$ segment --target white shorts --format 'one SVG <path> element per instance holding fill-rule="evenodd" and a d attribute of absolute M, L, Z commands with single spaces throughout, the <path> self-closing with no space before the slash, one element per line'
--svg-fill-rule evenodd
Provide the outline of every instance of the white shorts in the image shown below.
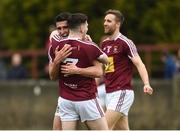
<path fill-rule="evenodd" d="M 58 108 L 60 108 L 58 104 L 57 105 L 55 113 L 55 116 L 59 116 L 60 118 L 60 109 Z M 58 98 L 58 100 L 59 100 L 59 99 Z"/>
<path fill-rule="evenodd" d="M 58 102 L 57 110 L 55 115 L 60 116 L 62 122 L 63 121 L 70 121 L 81 120 L 81 122 L 83 122 L 89 120 L 94 120 L 98 119 L 102 117 L 104 117 L 104 112 L 100 104 L 99 103 L 99 99 L 97 98 L 89 100 L 83 101 L 72 101 L 65 99 L 61 97 L 59 97 Z"/>
<path fill-rule="evenodd" d="M 134 91 L 132 90 L 118 90 L 120 91 L 116 91 L 111 93 L 107 93 L 106 98 L 106 107 L 107 109 L 115 111 L 120 112 L 127 116 L 130 108 L 133 103 L 134 99 Z"/>
<path fill-rule="evenodd" d="M 100 100 L 100 103 L 102 107 L 105 107 L 106 91 L 105 88 L 105 84 L 102 84 L 97 87 L 99 100 Z"/>

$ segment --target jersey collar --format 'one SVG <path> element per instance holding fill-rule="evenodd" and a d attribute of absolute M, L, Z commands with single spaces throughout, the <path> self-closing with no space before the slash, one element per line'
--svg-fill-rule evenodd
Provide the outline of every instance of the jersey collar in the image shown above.
<path fill-rule="evenodd" d="M 119 34 L 113 39 L 116 40 L 122 35 L 119 31 Z"/>

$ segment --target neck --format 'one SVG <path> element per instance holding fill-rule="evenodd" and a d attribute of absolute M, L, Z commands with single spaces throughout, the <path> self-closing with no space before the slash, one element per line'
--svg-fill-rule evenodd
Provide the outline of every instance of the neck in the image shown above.
<path fill-rule="evenodd" d="M 109 39 L 112 40 L 114 40 L 116 37 L 117 39 L 117 37 L 119 34 L 120 33 L 119 30 L 117 30 L 111 35 L 109 35 Z"/>
<path fill-rule="evenodd" d="M 82 39 L 82 34 L 79 32 L 70 31 L 69 34 L 68 38 L 71 38 Z"/>

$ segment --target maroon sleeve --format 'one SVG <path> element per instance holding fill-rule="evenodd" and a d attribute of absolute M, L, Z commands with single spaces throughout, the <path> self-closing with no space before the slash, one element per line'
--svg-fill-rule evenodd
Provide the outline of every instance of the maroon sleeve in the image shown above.
<path fill-rule="evenodd" d="M 49 62 L 52 63 L 55 57 L 55 55 L 51 44 L 48 51 L 48 54 Z"/>
<path fill-rule="evenodd" d="M 88 51 L 89 51 L 88 55 L 89 53 L 89 58 L 91 61 L 96 60 L 97 60 L 99 56 L 103 54 L 102 50 L 97 46 L 93 44 L 91 45 L 90 46 L 90 47 Z"/>
<path fill-rule="evenodd" d="M 52 62 L 53 61 L 55 57 L 55 53 L 54 52 L 56 48 L 59 44 L 60 43 L 56 40 L 52 38 L 50 47 L 49 48 L 48 52 L 49 62 Z"/>
<path fill-rule="evenodd" d="M 137 49 L 134 43 L 130 40 L 128 40 L 128 41 L 124 43 L 124 45 L 125 51 L 124 49 L 125 53 L 129 56 L 128 57 L 132 58 L 137 55 L 138 55 Z"/>

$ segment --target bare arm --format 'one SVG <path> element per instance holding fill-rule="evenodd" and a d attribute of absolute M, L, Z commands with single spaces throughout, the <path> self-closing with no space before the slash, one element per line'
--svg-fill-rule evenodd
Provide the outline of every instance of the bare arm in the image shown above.
<path fill-rule="evenodd" d="M 72 50 L 71 46 L 66 44 L 62 49 L 58 51 L 59 47 L 56 47 L 55 52 L 55 57 L 52 63 L 51 61 L 49 64 L 49 75 L 51 80 L 55 80 L 57 79 L 60 72 L 59 67 L 61 62 L 67 57 L 71 54 L 71 50 Z"/>
<path fill-rule="evenodd" d="M 76 74 L 81 75 L 86 77 L 97 78 L 101 77 L 103 75 L 103 71 L 102 64 L 97 61 L 95 61 L 93 62 L 94 66 L 92 66 L 85 68 L 80 68 L 75 65 L 76 64 L 71 64 L 71 63 L 64 65 L 61 66 L 61 72 L 68 75 Z"/>
<path fill-rule="evenodd" d="M 151 87 L 149 81 L 148 73 L 144 64 L 141 59 L 139 55 L 136 56 L 132 58 L 131 59 L 133 63 L 136 67 L 144 84 L 144 93 L 150 94 L 150 95 L 153 93 L 153 89 Z"/>
<path fill-rule="evenodd" d="M 59 70 L 59 63 L 55 62 L 51 62 L 53 63 L 49 63 L 49 76 L 51 80 L 56 80 L 58 78 Z"/>

